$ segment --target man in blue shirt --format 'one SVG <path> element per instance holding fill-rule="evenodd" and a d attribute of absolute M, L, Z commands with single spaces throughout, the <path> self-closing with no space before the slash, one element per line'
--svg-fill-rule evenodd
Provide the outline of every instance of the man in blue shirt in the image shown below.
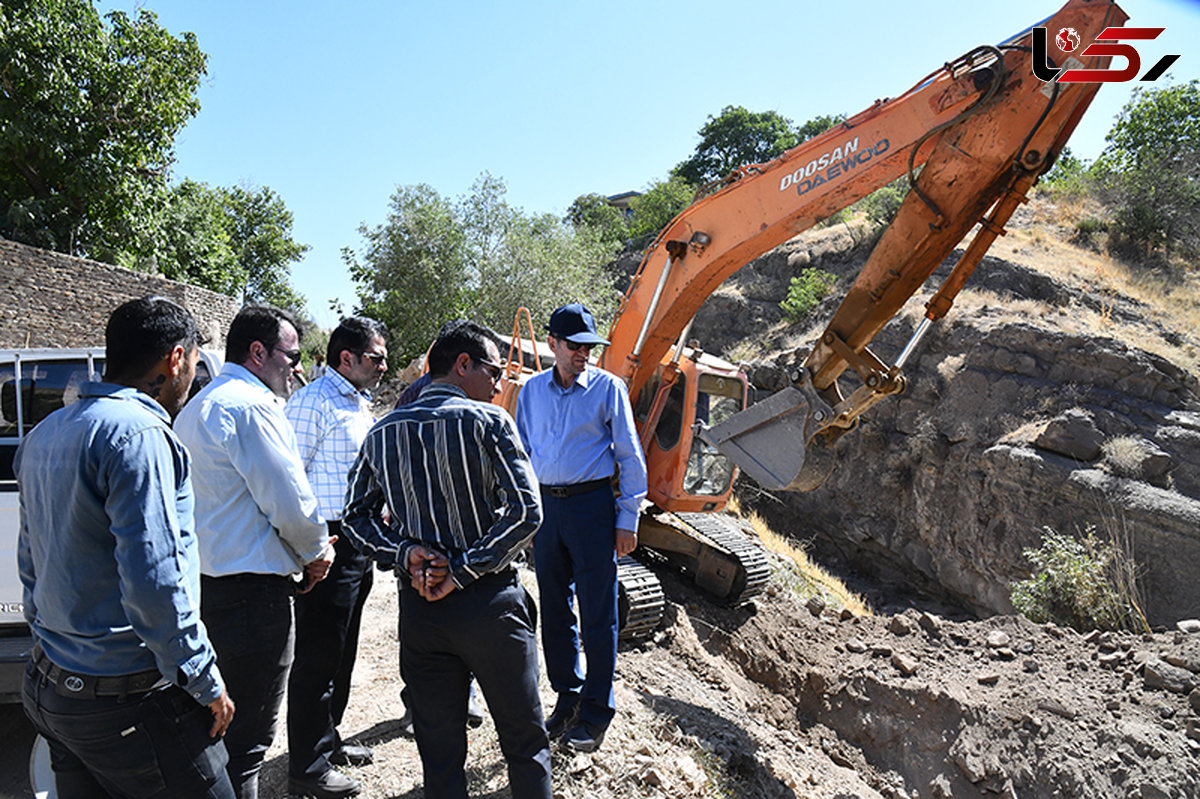
<path fill-rule="evenodd" d="M 392 412 L 373 427 L 350 474 L 342 531 L 369 557 L 408 576 L 400 581 L 401 673 L 410 691 L 413 726 L 423 766 L 426 799 L 466 799 L 466 728 L 470 674 L 474 673 L 487 700 L 506 759 L 513 799 L 552 799 L 551 760 L 537 687 L 536 611 L 517 575 L 512 561 L 533 536 L 542 517 L 536 481 L 510 415 L 490 403 L 502 372 L 497 347 L 480 326 L 468 322 L 440 335 L 429 353 L 431 381 L 416 401 Z"/>
<path fill-rule="evenodd" d="M 300 362 L 300 325 L 290 313 L 268 306 L 249 305 L 235 315 L 226 340 L 226 362 L 220 374 L 189 402 L 176 421 L 175 430 L 193 457 L 196 493 L 196 527 L 201 559 L 201 610 L 239 714 L 226 735 L 229 775 L 239 799 L 256 799 L 259 773 L 274 736 L 293 652 L 293 595 L 324 579 L 333 561 L 333 546 L 297 450 L 295 434 L 283 413 L 284 400 L 290 395 Z"/>
<path fill-rule="evenodd" d="M 15 455 L 21 514 L 18 555 L 25 614 L 37 642 L 23 684 L 23 706 L 36 728 L 49 742 L 58 796 L 179 797 L 233 797 L 222 737 L 235 713 L 199 611 L 199 561 L 194 526 L 189 454 L 170 429 L 170 422 L 186 401 L 197 363 L 198 328 L 188 312 L 166 298 L 149 297 L 125 303 L 113 312 L 106 327 L 106 382 L 82 384 L 78 401 L 49 415 L 25 439 Z"/>
<path fill-rule="evenodd" d="M 360 789 L 358 781 L 333 769 L 335 765 L 366 765 L 374 759 L 370 747 L 342 740 L 337 730 L 348 702 L 363 609 L 372 584 L 372 564 L 341 533 L 341 520 L 349 471 L 374 420 L 370 391 L 376 388 L 387 369 L 386 330 L 380 322 L 363 316 L 344 319 L 330 335 L 327 351 L 329 368 L 318 378 L 292 395 L 283 411 L 295 430 L 299 454 L 335 546 L 336 558 L 326 579 L 295 599 L 296 641 L 288 688 L 288 717 L 289 786 L 293 793 L 314 794 L 322 798 L 355 795 Z"/>
<path fill-rule="evenodd" d="M 639 506 L 647 491 L 647 473 L 625 384 L 613 374 L 587 363 L 592 347 L 609 343 L 597 334 L 593 315 L 579 302 L 554 310 L 548 325 L 550 346 L 556 366 L 529 379 L 518 397 L 516 421 L 541 486 L 545 517 L 533 545 L 540 594 L 543 648 L 551 687 L 559 694 L 556 708 L 547 721 L 547 732 L 553 737 L 565 734 L 565 744 L 581 752 L 598 749 L 615 711 L 612 687 L 618 636 L 616 559 L 636 549 Z M 580 626 L 587 663 L 586 678 L 579 665 Z M 619 470 L 619 496 L 614 498 L 612 478 Z M 572 603 L 578 594 L 580 620 L 578 627 Z"/>

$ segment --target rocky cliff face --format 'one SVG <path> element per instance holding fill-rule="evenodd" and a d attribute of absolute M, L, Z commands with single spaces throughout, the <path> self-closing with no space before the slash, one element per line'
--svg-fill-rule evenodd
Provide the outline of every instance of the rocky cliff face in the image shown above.
<path fill-rule="evenodd" d="M 910 580 L 929 580 L 978 613 L 1011 612 L 1008 583 L 1028 574 L 1022 550 L 1040 545 L 1044 526 L 1075 534 L 1090 525 L 1127 542 L 1141 568 L 1146 614 L 1154 625 L 1200 615 L 1200 413 L 1200 385 L 1197 376 L 1140 347 L 1078 324 L 1080 313 L 1090 309 L 1108 320 L 1138 322 L 1146 337 L 1177 347 L 1183 333 L 1149 322 L 1137 301 L 1094 293 L 1021 264 L 990 257 L 983 262 L 947 320 L 938 324 L 907 368 L 909 391 L 876 407 L 839 443 L 838 463 L 825 486 L 809 494 L 785 494 L 754 504 L 796 538 L 822 537 L 860 564 L 875 570 L 901 568 Z M 751 348 L 736 333 L 769 327 L 791 276 L 808 262 L 852 280 L 862 261 L 843 234 L 825 230 L 806 240 L 795 240 L 741 270 L 701 312 L 694 330 L 707 349 L 738 352 Z M 784 386 L 787 367 L 802 360 L 808 350 L 781 352 L 795 332 L 776 324 L 762 358 L 748 365 L 754 383 L 771 392 Z M 912 331 L 912 322 L 897 317 L 872 348 L 886 360 L 895 357 Z M 836 300 L 813 315 L 823 325 Z"/>

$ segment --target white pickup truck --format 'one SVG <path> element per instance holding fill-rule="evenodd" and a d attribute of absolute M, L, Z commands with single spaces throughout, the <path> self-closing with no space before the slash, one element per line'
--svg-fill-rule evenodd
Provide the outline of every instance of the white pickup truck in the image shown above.
<path fill-rule="evenodd" d="M 19 702 L 24 667 L 32 647 L 32 640 L 23 613 L 23 592 L 17 565 L 17 547 L 19 523 L 17 486 L 13 469 L 13 457 L 21 439 L 50 412 L 76 401 L 80 383 L 99 378 L 103 370 L 104 348 L 65 348 L 61 349 L 0 349 L 0 702 Z M 202 351 L 196 378 L 198 383 L 205 383 L 220 370 L 221 358 L 210 352 Z"/>

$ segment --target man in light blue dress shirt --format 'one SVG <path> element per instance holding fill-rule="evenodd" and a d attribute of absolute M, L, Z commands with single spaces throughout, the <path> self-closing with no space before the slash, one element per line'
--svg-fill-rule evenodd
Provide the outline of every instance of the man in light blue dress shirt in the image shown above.
<path fill-rule="evenodd" d="M 189 454 L 169 427 L 185 401 L 195 372 L 199 334 L 195 321 L 182 307 L 160 296 L 126 302 L 112 313 L 106 329 L 106 382 L 82 384 L 77 401 L 49 415 L 27 435 L 15 456 L 21 511 L 18 558 L 25 612 L 36 642 L 23 685 L 23 706 L 38 731 L 48 740 L 58 796 L 212 797 L 226 799 L 235 795 L 225 770 L 227 754 L 221 738 L 235 713 L 199 608 L 199 563 L 193 518 L 194 501 Z"/>
<path fill-rule="evenodd" d="M 636 549 L 639 506 L 647 491 L 647 473 L 625 384 L 616 376 L 587 362 L 592 348 L 609 343 L 597 333 L 593 315 L 579 302 L 555 310 L 548 325 L 550 346 L 556 366 L 529 379 L 518 397 L 516 422 L 540 483 L 544 512 L 543 523 L 534 540 L 535 565 L 540 591 L 543 648 L 551 685 L 558 695 L 557 704 L 546 725 L 550 737 L 563 736 L 568 747 L 587 752 L 597 750 L 616 711 L 612 688 L 618 636 L 616 559 Z M 579 648 L 581 637 L 587 663 L 586 676 L 580 669 Z M 614 497 L 612 479 L 619 472 L 619 497 Z M 579 624 L 571 604 L 578 596 Z"/>
<path fill-rule="evenodd" d="M 293 599 L 299 577 L 304 591 L 326 576 L 333 560 L 333 547 L 298 452 L 294 431 L 282 412 L 300 365 L 299 324 L 289 313 L 269 306 L 246 306 L 234 318 L 227 337 L 226 362 L 220 374 L 189 402 L 176 421 L 176 432 L 192 454 L 196 495 L 196 525 L 201 561 L 201 613 L 217 652 L 219 664 L 239 711 L 226 736 L 229 776 L 240 799 L 255 799 L 262 762 L 274 736 L 293 651 Z"/>

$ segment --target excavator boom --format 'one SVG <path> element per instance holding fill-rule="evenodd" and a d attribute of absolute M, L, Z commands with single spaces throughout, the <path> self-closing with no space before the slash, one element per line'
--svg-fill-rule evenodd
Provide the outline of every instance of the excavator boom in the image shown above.
<path fill-rule="evenodd" d="M 1032 71 L 1032 28 L 999 45 L 979 47 L 935 71 L 899 97 L 878 103 L 769 163 L 739 168 L 718 191 L 690 205 L 664 230 L 646 256 L 619 309 L 601 365 L 627 378 L 634 402 L 667 355 L 706 298 L 732 273 L 749 261 L 902 175 L 910 177 L 912 189 L 826 328 L 784 396 L 776 396 L 769 408 L 750 409 L 701 434 L 766 487 L 811 490 L 825 478 L 832 443 L 867 409 L 905 386 L 900 364 L 888 365 L 871 353 L 867 346 L 974 226 L 983 223 L 975 244 L 927 310 L 930 321 L 944 314 L 964 281 L 1035 181 L 1054 162 L 1100 85 L 1045 83 Z M 1072 0 L 1042 24 L 1051 31 L 1072 27 L 1087 45 L 1107 27 L 1121 25 L 1128 17 L 1115 3 L 1104 0 Z M 863 386 L 846 397 L 836 381 L 848 367 L 856 372 Z M 1082 57 L 1086 68 L 1105 68 L 1109 57 Z M 810 462 L 809 451 L 821 453 Z"/>

